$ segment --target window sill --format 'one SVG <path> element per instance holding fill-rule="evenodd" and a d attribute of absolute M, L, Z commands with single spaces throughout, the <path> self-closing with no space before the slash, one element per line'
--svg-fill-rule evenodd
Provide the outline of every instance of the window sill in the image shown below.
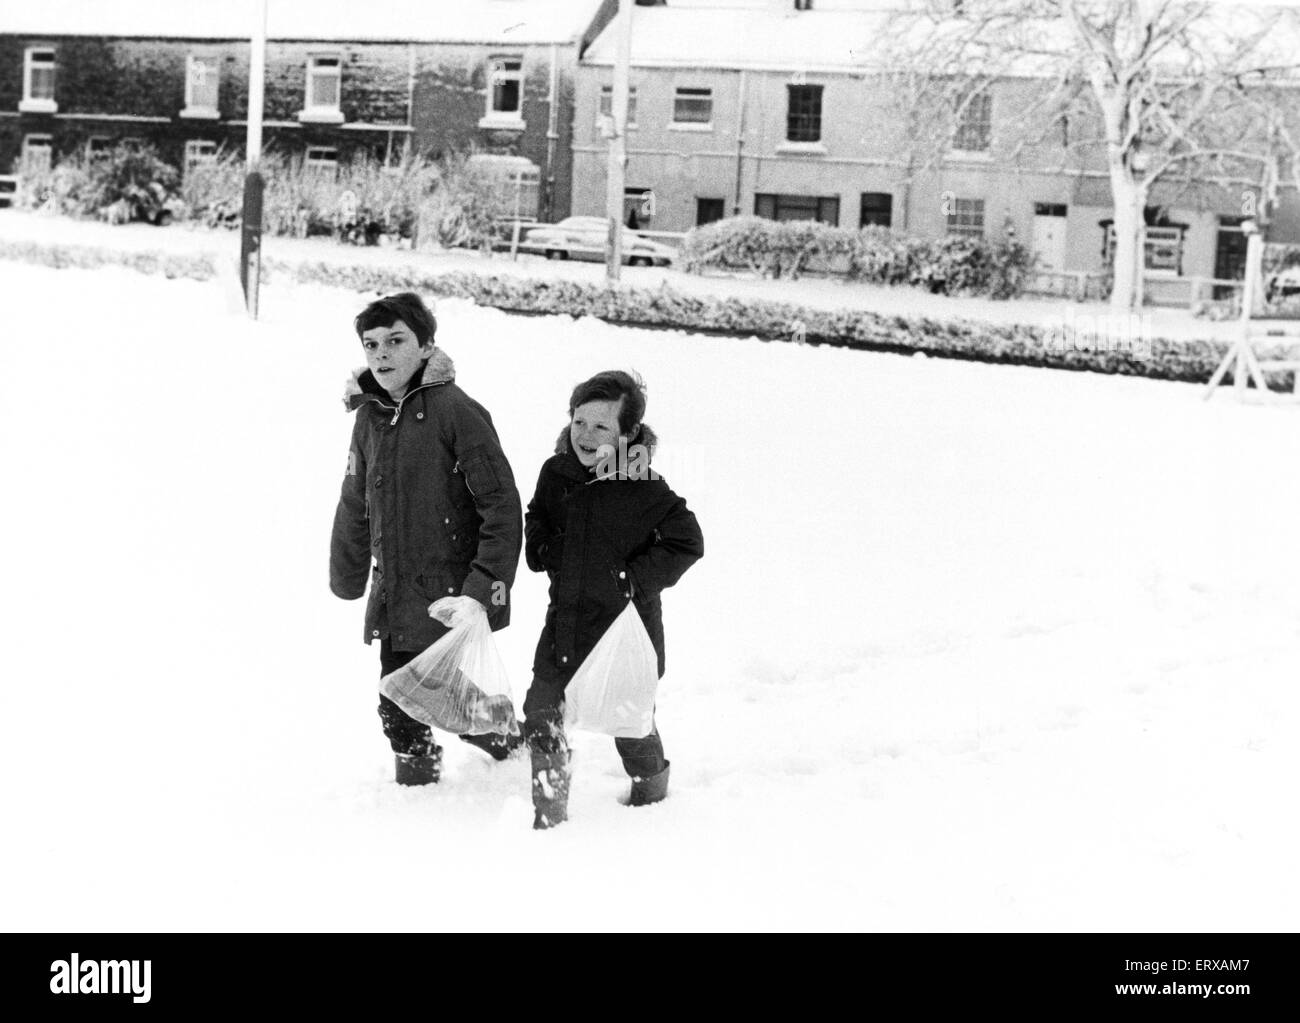
<path fill-rule="evenodd" d="M 178 117 L 186 119 L 218 120 L 220 116 L 219 112 L 215 109 L 198 107 L 187 107 L 180 110 Z"/>
<path fill-rule="evenodd" d="M 302 110 L 297 113 L 297 120 L 302 123 L 323 124 L 342 124 L 345 120 L 340 110 L 320 109 L 315 110 Z"/>
<path fill-rule="evenodd" d="M 19 102 L 18 107 L 19 112 L 28 113 L 46 113 L 50 114 L 57 113 L 58 109 L 58 105 L 56 101 L 47 99 L 24 99 Z"/>
<path fill-rule="evenodd" d="M 970 151 L 954 150 L 944 155 L 946 160 L 952 162 L 991 163 L 993 158 L 991 153 L 987 151 Z"/>
<path fill-rule="evenodd" d="M 668 129 L 672 131 L 697 132 L 712 132 L 714 127 L 712 122 L 669 122 Z"/>
<path fill-rule="evenodd" d="M 479 129 L 510 131 L 523 131 L 527 128 L 525 122 L 519 117 L 487 115 L 479 120 L 478 125 Z"/>
<path fill-rule="evenodd" d="M 819 142 L 796 142 L 786 141 L 776 146 L 776 154 L 781 155 L 812 156 L 825 156 L 828 152 L 824 144 Z"/>

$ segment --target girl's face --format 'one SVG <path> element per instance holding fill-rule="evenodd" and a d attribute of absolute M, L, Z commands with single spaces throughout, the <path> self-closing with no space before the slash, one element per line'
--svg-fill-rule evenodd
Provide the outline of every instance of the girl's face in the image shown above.
<path fill-rule="evenodd" d="M 620 436 L 618 418 L 623 399 L 621 395 L 617 400 L 594 400 L 574 408 L 570 428 L 571 443 L 581 463 L 588 468 L 595 466 L 600 458 L 599 448 L 603 445 L 608 445 L 617 450 L 618 440 Z"/>

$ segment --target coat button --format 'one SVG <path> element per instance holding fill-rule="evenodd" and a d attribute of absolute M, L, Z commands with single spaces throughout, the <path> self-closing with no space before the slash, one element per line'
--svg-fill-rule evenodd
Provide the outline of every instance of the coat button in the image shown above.
<path fill-rule="evenodd" d="M 380 636 L 380 631 L 377 629 L 372 630 L 372 637 L 377 638 Z"/>
<path fill-rule="evenodd" d="M 416 416 L 417 420 L 423 420 L 424 416 L 424 412 L 417 412 Z"/>
<path fill-rule="evenodd" d="M 561 658 L 561 662 L 566 664 L 568 659 L 567 656 L 562 656 Z"/>
<path fill-rule="evenodd" d="M 447 591 L 449 595 L 450 594 L 454 594 L 456 592 L 455 591 L 454 587 L 449 587 Z"/>
<path fill-rule="evenodd" d="M 450 519 L 448 518 L 444 518 L 444 524 L 448 524 L 450 523 Z"/>
<path fill-rule="evenodd" d="M 454 541 L 458 538 L 458 534 L 454 533 L 453 533 L 451 537 Z"/>
<path fill-rule="evenodd" d="M 620 571 L 619 576 L 620 579 L 625 579 L 626 577 L 626 572 L 624 571 Z"/>
<path fill-rule="evenodd" d="M 383 480 L 383 476 L 377 476 L 374 485 L 376 489 L 380 487 Z"/>

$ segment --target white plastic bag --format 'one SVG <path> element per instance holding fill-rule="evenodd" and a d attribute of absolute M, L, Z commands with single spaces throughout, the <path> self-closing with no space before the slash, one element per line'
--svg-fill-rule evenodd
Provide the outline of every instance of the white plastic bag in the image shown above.
<path fill-rule="evenodd" d="M 652 732 L 656 689 L 658 680 L 656 651 L 635 608 L 630 601 L 579 667 L 565 690 L 564 726 L 625 738 L 642 738 Z"/>
<path fill-rule="evenodd" d="M 478 615 L 471 622 L 454 627 L 407 664 L 380 679 L 380 691 L 415 720 L 458 734 L 519 734 L 506 670 L 495 644 L 486 615 Z"/>

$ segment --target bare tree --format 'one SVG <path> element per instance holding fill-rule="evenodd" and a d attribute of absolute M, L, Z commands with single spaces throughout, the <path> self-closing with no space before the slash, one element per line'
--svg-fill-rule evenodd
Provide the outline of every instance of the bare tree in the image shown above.
<path fill-rule="evenodd" d="M 1126 312 L 1142 301 L 1144 211 L 1156 182 L 1185 183 L 1208 181 L 1252 186 L 1262 197 L 1259 211 L 1243 208 L 1243 215 L 1266 214 L 1282 173 L 1297 173 L 1294 115 L 1300 38 L 1295 10 L 1153 0 L 924 0 L 890 18 L 888 61 L 897 103 L 908 107 L 912 132 L 911 173 L 935 166 L 967 106 L 999 80 L 1030 79 L 1032 99 L 1012 118 L 999 118 L 998 127 L 1013 156 L 1046 138 L 1064 139 L 1062 155 L 1079 167 L 1103 157 L 1114 202 L 1113 309 Z"/>

